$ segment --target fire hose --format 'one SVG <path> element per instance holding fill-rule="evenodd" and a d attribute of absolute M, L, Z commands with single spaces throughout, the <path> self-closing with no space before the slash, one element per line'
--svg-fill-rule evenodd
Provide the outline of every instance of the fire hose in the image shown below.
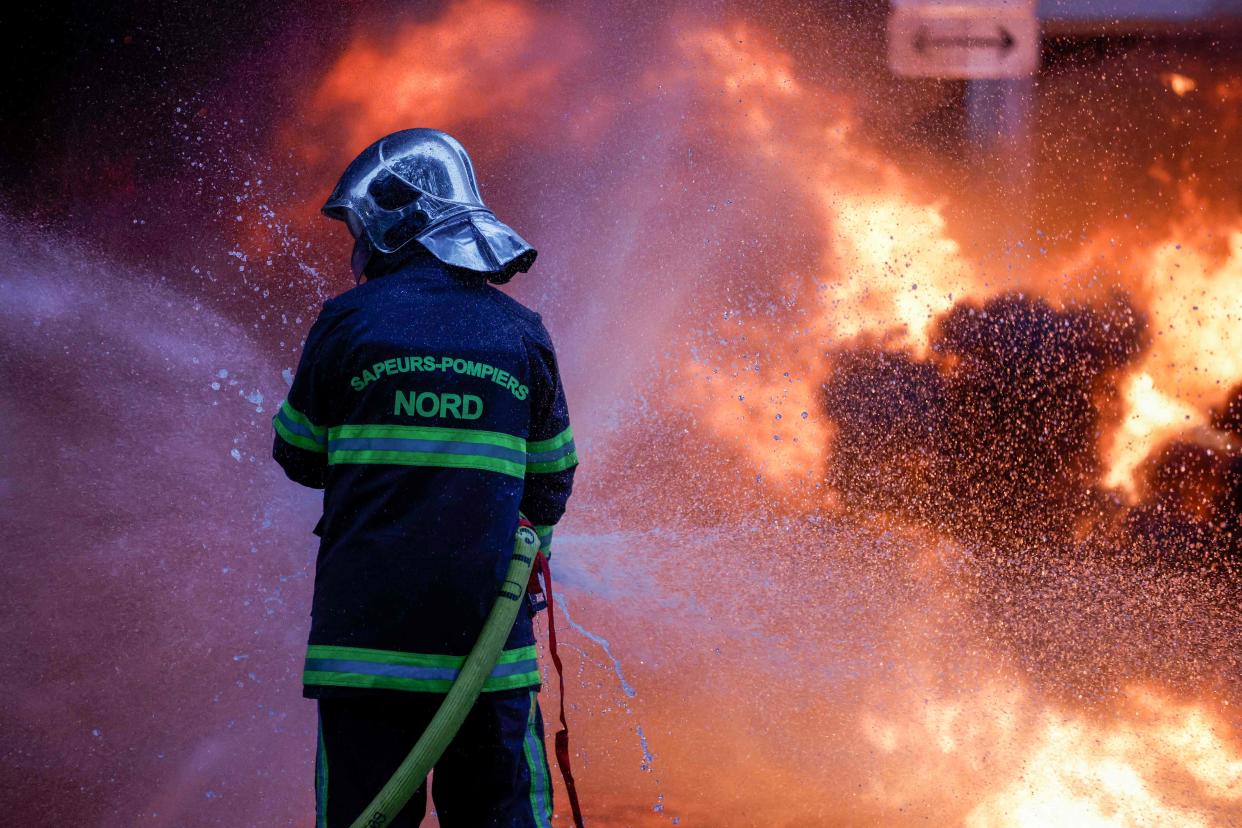
<path fill-rule="evenodd" d="M 526 521 L 517 530 L 513 553 L 505 578 L 481 632 L 439 708 L 413 748 L 375 798 L 352 824 L 350 828 L 369 828 L 388 824 L 408 802 L 446 750 L 480 695 L 483 685 L 495 666 L 514 624 L 529 583 L 533 592 L 538 591 L 538 583 L 531 578 L 536 561 L 545 580 L 549 619 L 549 647 L 559 675 L 562 671 L 556 649 L 549 566 L 540 549 L 538 536 Z M 556 734 L 557 754 L 576 826 L 582 828 L 583 822 L 569 763 L 568 735 L 564 711 L 564 682 L 561 674 L 561 731 Z"/>

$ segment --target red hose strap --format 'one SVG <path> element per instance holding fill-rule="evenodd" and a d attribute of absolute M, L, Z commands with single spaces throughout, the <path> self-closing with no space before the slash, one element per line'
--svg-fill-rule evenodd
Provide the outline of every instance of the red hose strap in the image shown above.
<path fill-rule="evenodd" d="M 550 565 L 541 550 L 536 557 L 536 565 L 543 578 L 543 589 L 547 606 L 548 635 L 549 652 L 558 675 L 560 698 L 560 709 L 559 713 L 561 728 L 555 735 L 555 752 L 564 782 L 572 813 L 574 825 L 578 828 L 585 828 L 577 792 L 570 765 L 569 737 L 565 709 L 565 696 L 563 667 L 557 648 L 553 594 Z"/>

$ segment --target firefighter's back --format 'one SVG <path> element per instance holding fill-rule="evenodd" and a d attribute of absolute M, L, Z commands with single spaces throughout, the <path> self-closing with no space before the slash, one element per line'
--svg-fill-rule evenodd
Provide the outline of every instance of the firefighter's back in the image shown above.
<path fill-rule="evenodd" d="M 526 443 L 531 427 L 531 353 L 546 336 L 537 316 L 481 280 L 465 281 L 436 261 L 426 260 L 361 285 L 325 305 L 318 381 L 328 385 L 327 474 L 306 678 L 308 688 L 355 687 L 443 690 L 451 683 L 455 663 L 473 644 L 507 566 L 526 473 Z M 513 686 L 538 683 L 533 658 L 517 658 L 533 644 L 529 616 L 522 614 L 508 644 L 509 673 L 492 683 Z"/>

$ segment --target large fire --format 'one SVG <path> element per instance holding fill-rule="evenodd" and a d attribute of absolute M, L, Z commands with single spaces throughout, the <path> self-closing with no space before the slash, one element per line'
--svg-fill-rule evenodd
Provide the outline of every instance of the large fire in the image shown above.
<path fill-rule="evenodd" d="M 744 112 L 727 113 L 737 134 L 753 133 L 774 170 L 786 170 L 785 184 L 802 188 L 823 207 L 818 219 L 824 250 L 813 295 L 799 297 L 796 312 L 772 320 L 763 332 L 765 363 L 783 368 L 780 377 L 746 376 L 746 366 L 732 365 L 733 383 L 699 383 L 702 393 L 721 392 L 706 415 L 723 436 L 746 447 L 753 462 L 780 478 L 815 473 L 828 450 L 826 429 L 810 424 L 793 440 L 773 446 L 771 410 L 815 412 L 825 354 L 845 343 L 867 338 L 926 357 L 931 323 L 960 300 L 985 300 L 1003 290 L 1025 290 L 1059 299 L 1096 300 L 1119 288 L 1144 300 L 1154 340 L 1126 381 L 1120 423 L 1099 441 L 1106 463 L 1105 484 L 1133 494 L 1135 469 L 1162 441 L 1207 422 L 1207 410 L 1223 403 L 1231 386 L 1242 378 L 1242 345 L 1236 332 L 1242 319 L 1242 216 L 1199 218 L 1206 207 L 1188 194 L 1183 207 L 1196 218 L 1177 222 L 1171 236 L 1152 243 L 1132 235 L 1118 253 L 1119 230 L 1111 228 L 1073 253 L 1014 276 L 998 277 L 995 264 L 972 260 L 947 230 L 937 203 L 915 193 L 915 180 L 856 138 L 850 116 L 824 104 L 832 98 L 795 82 L 789 55 L 758 49 L 744 30 L 731 37 L 712 31 L 697 37 L 712 60 L 699 79 L 708 90 L 718 84 L 750 92 Z M 735 405 L 728 395 L 735 390 L 755 401 L 749 406 Z M 1194 85 L 1184 78 L 1172 87 L 1181 95 Z M 865 174 L 832 163 L 847 158 Z M 1092 268 L 1106 268 L 1107 276 L 1100 280 Z M 785 290 L 797 294 L 800 284 L 791 282 Z"/>
<path fill-rule="evenodd" d="M 575 769 L 591 825 L 1236 825 L 1242 822 L 1242 341 L 1242 156 L 1242 55 L 1235 37 L 1049 36 L 1028 104 L 1030 135 L 991 142 L 978 86 L 895 79 L 883 64 L 883 2 L 694 4 L 447 0 L 420 4 L 304 4 L 188 15 L 176 4 L 153 4 L 141 20 L 100 5 L 68 28 L 84 48 L 72 61 L 32 46 L 37 76 L 11 110 L 31 114 L 0 231 L 0 362 L 7 629 L 3 807 L 17 822 L 108 826 L 307 825 L 311 806 L 314 706 L 298 695 L 319 499 L 287 482 L 270 460 L 271 420 L 319 302 L 350 287 L 347 230 L 317 214 L 340 169 L 374 137 L 408 125 L 447 128 L 472 151 L 485 199 L 541 251 L 537 265 L 510 288 L 542 313 L 556 340 L 583 462 L 555 555 Z"/>
<path fill-rule="evenodd" d="M 582 18 L 517 1 L 459 0 L 433 19 L 396 25 L 381 38 L 358 35 L 307 97 L 306 121 L 332 139 L 316 162 L 326 175 L 376 135 L 410 124 L 459 130 L 468 146 L 480 146 L 484 169 L 558 142 L 570 175 L 539 187 L 568 203 L 526 209 L 576 260 L 614 275 L 626 288 L 573 285 L 584 315 L 590 302 L 612 302 L 662 354 L 647 404 L 686 429 L 658 444 L 679 451 L 703 444 L 728 458 L 728 475 L 692 474 L 716 502 L 748 515 L 754 496 L 793 519 L 839 520 L 857 510 L 849 487 L 866 477 L 881 519 L 962 542 L 992 555 L 1020 559 L 1026 578 L 1063 570 L 1092 543 L 1124 559 L 1147 514 L 1143 476 L 1172 438 L 1227 455 L 1235 440 L 1210 424 L 1242 377 L 1242 218 L 1197 196 L 1192 175 L 1178 178 L 1184 214 L 1138 226 L 1105 220 L 1047 251 L 1036 232 L 1000 253 L 963 230 L 962 215 L 990 222 L 985 201 L 966 189 L 938 192 L 933 178 L 873 142 L 857 101 L 836 90 L 759 20 L 704 21 L 700 14 L 673 15 L 654 52 L 636 56 L 641 68 L 616 79 L 590 61 L 609 48 Z M 1159 669 L 1148 669 L 1122 606 L 1097 606 L 1090 629 L 1036 620 L 1064 598 L 1000 569 L 979 571 L 991 587 L 967 589 L 936 556 L 918 554 L 893 564 L 903 577 L 963 596 L 952 617 L 906 615 L 903 636 L 939 641 L 963 624 L 977 632 L 975 681 L 957 680 L 909 705 L 850 697 L 829 715 L 855 748 L 837 758 L 867 795 L 814 789 L 833 778 L 829 768 L 780 768 L 776 757 L 754 777 L 785 786 L 786 796 L 829 804 L 803 810 L 770 804 L 771 820 L 743 810 L 710 811 L 691 779 L 714 774 L 694 732 L 665 728 L 655 754 L 664 774 L 658 807 L 645 816 L 622 800 L 640 792 L 604 763 L 589 764 L 582 784 L 601 824 L 663 823 L 679 808 L 698 825 L 879 823 L 955 814 L 967 825 L 1210 825 L 1242 815 L 1242 749 L 1227 689 L 1238 663 L 1211 663 L 1165 690 Z M 645 716 L 690 721 L 712 733 L 702 744 L 739 751 L 746 740 L 727 737 L 728 708 L 757 683 L 688 688 L 674 666 L 644 668 Z M 899 469 L 878 482 L 857 464 L 886 464 L 841 412 L 853 401 L 825 399 L 825 383 L 883 374 L 893 386 L 864 382 L 879 409 L 917 412 L 889 442 Z M 591 715 L 611 708 L 608 668 L 576 693 L 579 745 L 626 737 L 619 725 Z M 648 116 L 669 134 L 606 170 L 590 160 L 622 148 L 607 125 Z M 762 560 L 816 559 L 849 569 L 850 554 L 815 551 L 769 535 L 749 556 Z M 640 451 L 644 437 L 591 421 L 582 430 L 612 457 Z M 1110 683 L 1104 712 L 1059 695 L 1095 670 Z M 955 657 L 945 644 L 905 651 L 906 663 L 930 676 Z M 655 520 L 688 493 L 673 489 L 619 507 Z M 1152 75 L 1172 95 L 1187 101 L 1211 87 L 1178 72 Z M 922 443 L 988 434 L 995 415 L 998 438 L 923 455 Z M 655 639 L 615 627 L 607 636 L 640 658 Z M 1151 616 L 1192 641 L 1196 609 Z M 591 638 L 582 640 L 581 676 L 604 666 Z M 1004 357 L 1010 340 L 1030 332 L 1029 363 Z M 720 714 L 717 720 L 689 710 L 681 693 L 695 693 Z M 822 594 L 791 583 L 782 600 L 814 604 Z M 1074 418 L 1040 410 L 1041 384 Z M 598 314 L 601 341 L 621 330 L 614 314 Z M 606 615 L 582 593 L 583 615 L 607 629 Z M 801 666 L 783 678 L 811 694 L 815 685 Z M 1066 517 L 1023 527 L 1020 517 L 1062 510 Z M 1035 445 L 1053 446 L 1025 468 L 1015 456 Z M 658 258 L 669 266 L 650 288 L 643 269 Z M 1207 648 L 1215 657 L 1229 650 L 1227 628 Z M 793 618 L 770 623 L 782 636 L 803 629 Z M 718 794 L 748 779 L 729 777 L 705 786 Z M 1065 462 L 1026 487 L 1023 473 Z M 1147 574 L 1127 574 L 1130 591 L 1144 592 Z M 991 504 L 1028 489 L 1027 505 Z M 766 721 L 785 720 L 774 697 Z M 1030 655 L 1032 680 L 1014 666 Z M 593 238 L 559 232 L 566 221 Z M 838 430 L 856 434 L 843 454 Z M 1035 427 L 1013 411 L 1046 418 Z M 728 489 L 755 477 L 754 491 Z M 831 630 L 813 631 L 830 650 Z M 746 250 L 751 232 L 766 240 Z"/>

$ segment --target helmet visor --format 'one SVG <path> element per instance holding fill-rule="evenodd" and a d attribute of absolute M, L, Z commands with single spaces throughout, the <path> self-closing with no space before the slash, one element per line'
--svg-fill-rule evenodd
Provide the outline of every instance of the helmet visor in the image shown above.
<path fill-rule="evenodd" d="M 347 208 L 343 211 L 345 214 L 345 222 L 352 236 L 356 239 L 362 237 L 365 232 L 365 226 L 360 216 L 352 209 Z"/>

